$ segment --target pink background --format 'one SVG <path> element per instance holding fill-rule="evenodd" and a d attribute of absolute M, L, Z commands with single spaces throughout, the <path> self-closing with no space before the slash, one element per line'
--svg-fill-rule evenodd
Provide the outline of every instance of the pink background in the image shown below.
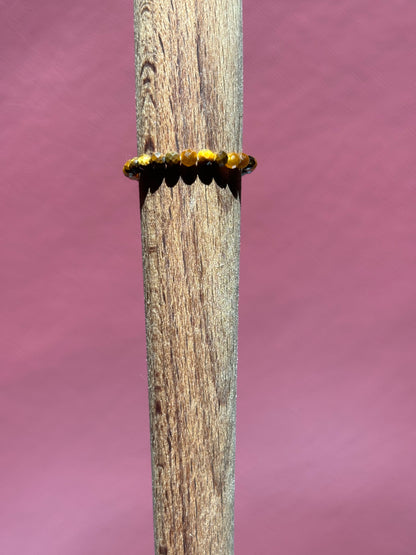
<path fill-rule="evenodd" d="M 416 201 L 416 3 L 412 0 L 246 0 L 245 5 L 245 106 L 244 149 L 259 158 L 259 169 L 243 183 L 236 496 L 236 554 L 241 555 L 416 555 Z M 3 4 L 1 41 L 2 85 L 1 235 L 0 462 L 0 553 L 6 555 L 132 555 L 152 553 L 153 543 L 143 304 L 137 187 L 122 176 L 121 165 L 135 150 L 132 1 L 18 1 Z"/>

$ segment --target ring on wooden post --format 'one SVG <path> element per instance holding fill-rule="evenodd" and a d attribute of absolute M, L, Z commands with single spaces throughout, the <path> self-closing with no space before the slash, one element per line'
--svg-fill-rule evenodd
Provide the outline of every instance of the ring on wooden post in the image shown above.
<path fill-rule="evenodd" d="M 225 167 L 231 170 L 240 170 L 243 175 L 251 173 L 257 167 L 257 162 L 254 157 L 243 153 L 232 152 L 228 153 L 224 151 L 216 152 L 206 149 L 201 150 L 197 152 L 191 149 L 187 149 L 179 153 L 175 152 L 169 152 L 164 155 L 157 152 L 150 154 L 142 154 L 141 156 L 130 159 L 124 164 L 123 173 L 131 179 L 138 179 L 141 173 L 154 169 L 164 170 L 167 168 L 177 167 L 181 166 L 186 168 L 207 166 L 214 165 L 221 167 Z"/>

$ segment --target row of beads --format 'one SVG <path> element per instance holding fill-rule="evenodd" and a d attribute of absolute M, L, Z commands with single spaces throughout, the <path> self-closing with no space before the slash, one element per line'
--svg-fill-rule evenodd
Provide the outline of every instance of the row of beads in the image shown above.
<path fill-rule="evenodd" d="M 206 149 L 197 152 L 191 149 L 187 149 L 180 153 L 174 152 L 169 152 L 164 155 L 160 153 L 146 154 L 131 159 L 126 162 L 123 168 L 123 173 L 128 177 L 132 179 L 137 179 L 138 175 L 147 169 L 154 168 L 158 168 L 173 167 L 181 165 L 189 168 L 197 165 L 204 166 L 215 164 L 219 166 L 224 166 L 229 169 L 236 169 L 241 170 L 243 174 L 251 173 L 257 165 L 255 158 L 244 153 L 227 153 L 223 151 L 216 153 Z"/>

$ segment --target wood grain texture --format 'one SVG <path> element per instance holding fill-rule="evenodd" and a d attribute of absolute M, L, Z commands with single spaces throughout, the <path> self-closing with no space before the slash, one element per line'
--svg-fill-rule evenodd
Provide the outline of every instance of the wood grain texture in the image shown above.
<path fill-rule="evenodd" d="M 152 458 L 155 544 L 156 554 L 233 554 L 235 426 L 240 217 L 239 189 L 221 188 L 214 181 L 207 186 L 198 179 L 189 186 L 181 180 L 172 188 L 163 183 L 157 188 L 149 190 L 141 181 L 141 218 L 144 277 Z M 242 89 L 242 25 L 240 0 L 135 0 L 135 25 L 138 152 L 209 148 L 213 150 L 241 151 Z"/>

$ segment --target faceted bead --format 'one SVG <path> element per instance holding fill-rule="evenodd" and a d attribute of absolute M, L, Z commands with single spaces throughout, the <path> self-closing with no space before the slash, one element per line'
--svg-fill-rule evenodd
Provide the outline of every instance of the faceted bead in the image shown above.
<path fill-rule="evenodd" d="M 187 150 L 182 151 L 180 155 L 180 159 L 183 166 L 188 167 L 190 167 L 196 164 L 197 160 L 197 153 L 191 149 L 187 149 Z"/>
<path fill-rule="evenodd" d="M 139 157 L 137 162 L 140 168 L 143 169 L 148 168 L 151 162 L 151 155 L 147 154 L 144 154 Z"/>
<path fill-rule="evenodd" d="M 241 153 L 240 156 L 240 161 L 238 164 L 238 169 L 242 170 L 248 166 L 250 160 L 248 155 L 244 153 Z"/>
<path fill-rule="evenodd" d="M 125 176 L 130 177 L 130 160 L 127 160 L 123 167 L 123 172 Z"/>
<path fill-rule="evenodd" d="M 197 157 L 198 163 L 204 164 L 209 163 L 211 163 L 215 161 L 216 157 L 215 153 L 210 150 L 206 149 L 204 149 L 199 151 Z"/>
<path fill-rule="evenodd" d="M 124 164 L 123 171 L 124 175 L 132 179 L 138 178 L 137 177 L 140 172 L 140 169 L 137 164 L 137 158 L 134 158 L 129 160 Z"/>
<path fill-rule="evenodd" d="M 240 156 L 238 153 L 232 152 L 228 154 L 228 156 L 227 163 L 225 164 L 227 168 L 231 169 L 235 169 L 237 168 L 240 161 Z"/>
<path fill-rule="evenodd" d="M 255 169 L 257 165 L 257 161 L 256 160 L 253 156 L 249 156 L 249 162 L 247 166 L 243 169 L 243 173 L 246 174 L 250 174 Z"/>
<path fill-rule="evenodd" d="M 141 169 L 140 168 L 139 159 L 136 157 L 130 160 L 130 171 L 136 176 L 140 173 Z"/>
<path fill-rule="evenodd" d="M 151 154 L 151 163 L 155 166 L 159 167 L 165 164 L 165 159 L 164 155 L 158 152 Z"/>
<path fill-rule="evenodd" d="M 225 151 L 221 151 L 217 153 L 216 152 L 215 160 L 218 165 L 219 166 L 223 166 L 227 163 L 228 155 Z"/>
<path fill-rule="evenodd" d="M 174 166 L 179 164 L 180 162 L 180 157 L 179 153 L 175 152 L 167 152 L 165 156 L 165 161 L 168 166 Z"/>

